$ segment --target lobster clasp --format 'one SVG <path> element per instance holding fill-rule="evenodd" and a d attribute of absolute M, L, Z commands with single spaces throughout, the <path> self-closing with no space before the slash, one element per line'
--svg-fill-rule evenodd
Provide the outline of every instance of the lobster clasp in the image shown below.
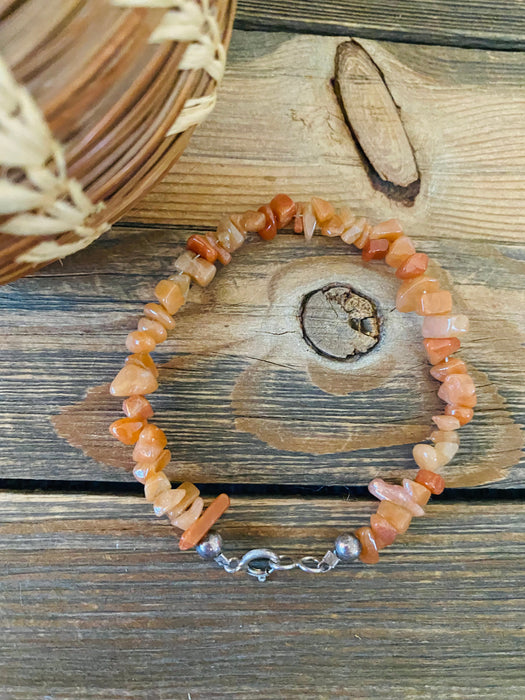
<path fill-rule="evenodd" d="M 270 549 L 251 549 L 240 559 L 238 568 L 244 570 L 250 575 L 256 577 L 260 582 L 264 582 L 274 569 L 274 565 L 278 565 L 280 560 L 278 555 Z"/>

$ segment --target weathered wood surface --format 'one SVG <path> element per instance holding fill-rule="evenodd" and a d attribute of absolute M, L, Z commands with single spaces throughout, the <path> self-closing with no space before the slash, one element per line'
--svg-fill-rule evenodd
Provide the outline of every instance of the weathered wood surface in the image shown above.
<path fill-rule="evenodd" d="M 239 0 L 235 26 L 241 29 L 280 31 L 294 31 L 306 34 L 354 35 L 359 37 L 420 43 L 495 49 L 523 49 L 525 45 L 525 9 L 521 0 L 499 0 L 495 2 L 480 0 L 469 0 L 463 3 L 456 0 L 432 0 L 423 4 L 417 0 L 398 0 L 394 2 L 346 0 L 271 0 L 261 3 L 256 0 Z"/>
<path fill-rule="evenodd" d="M 378 219 L 399 216 L 419 247 L 436 259 L 435 272 L 453 292 L 457 308 L 469 314 L 473 323 L 463 351 L 478 384 L 480 400 L 476 421 L 463 430 L 463 449 L 447 473 L 450 485 L 465 486 L 496 482 L 507 488 L 525 483 L 520 458 L 525 386 L 521 345 L 523 338 L 523 194 L 525 186 L 524 58 L 519 54 L 497 54 L 489 63 L 485 52 L 363 43 L 379 68 L 398 106 L 421 171 L 421 190 L 410 207 L 373 188 L 330 85 L 339 39 L 257 34 L 235 32 L 230 67 L 215 116 L 200 130 L 172 175 L 147 198 L 133 216 L 148 224 L 121 226 L 82 254 L 1 290 L 5 388 L 0 399 L 4 419 L 0 463 L 5 477 L 127 480 L 131 450 L 116 446 L 105 430 L 118 413 L 118 402 L 107 396 L 107 386 L 123 359 L 123 341 L 158 278 L 169 270 L 189 228 L 212 226 L 223 212 L 253 206 L 283 189 L 300 198 L 316 191 Z M 317 238 L 307 247 L 298 236 L 281 236 L 271 244 L 255 241 L 244 247 L 208 290 L 193 292 L 175 331 L 158 354 L 163 365 L 161 391 L 153 398 L 174 450 L 175 463 L 170 476 L 200 481 L 257 483 L 362 484 L 378 473 L 401 475 L 412 469 L 411 444 L 429 433 L 429 417 L 440 406 L 434 381 L 428 378 L 416 320 L 392 312 L 396 284 L 384 264 L 364 266 L 341 242 Z M 297 315 L 303 295 L 330 282 L 347 282 L 378 302 L 384 331 L 378 347 L 358 362 L 342 365 L 317 356 L 303 341 Z M 273 94 L 272 111 L 261 111 L 254 100 L 269 104 Z M 506 110 L 495 109 L 512 94 Z M 484 122 L 476 133 L 470 125 Z"/>
<path fill-rule="evenodd" d="M 290 572 L 262 584 L 244 575 L 229 576 L 191 553 L 178 552 L 168 526 L 154 518 L 141 499 L 125 497 L 1 493 L 0 498 L 1 616 L 0 697 L 12 700 L 45 697 L 55 700 L 113 698 L 202 700 L 249 697 L 255 690 L 260 698 L 383 698 L 448 700 L 452 697 L 521 700 L 525 694 L 524 646 L 525 578 L 522 556 L 525 543 L 525 508 L 523 503 L 464 503 L 430 505 L 428 518 L 420 519 L 374 569 L 359 564 L 339 568 L 324 577 Z M 250 500 L 234 499 L 231 511 L 223 518 L 222 531 L 233 552 L 273 540 L 280 552 L 298 554 L 304 550 L 320 555 L 336 532 L 362 522 L 369 510 L 368 503 L 293 499 Z"/>

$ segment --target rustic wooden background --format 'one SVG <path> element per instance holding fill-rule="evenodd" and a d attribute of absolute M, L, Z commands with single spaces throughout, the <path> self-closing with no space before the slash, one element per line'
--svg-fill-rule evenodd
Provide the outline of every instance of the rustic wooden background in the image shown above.
<path fill-rule="evenodd" d="M 197 132 L 173 172 L 112 232 L 83 252 L 0 289 L 0 437 L 0 699 L 139 698 L 147 700 L 249 698 L 501 698 L 525 698 L 525 569 L 525 461 L 521 459 L 525 397 L 524 373 L 525 11 L 520 1 L 456 3 L 450 0 L 382 2 L 244 2 L 240 3 L 227 72 L 215 113 Z M 105 432 L 119 404 L 107 396 L 107 385 L 123 360 L 123 341 L 158 278 L 169 271 L 188 231 L 207 231 L 223 212 L 241 210 L 268 199 L 279 190 L 301 199 L 315 192 L 377 219 L 398 216 L 420 248 L 436 259 L 435 270 L 473 324 L 463 352 L 479 388 L 477 419 L 462 431 L 462 448 L 446 477 L 452 486 L 374 567 L 341 567 L 325 577 L 286 573 L 262 584 L 241 575 L 234 577 L 177 550 L 168 525 L 155 519 L 130 475 L 129 448 L 118 448 Z M 197 481 L 208 496 L 225 487 L 234 499 L 220 526 L 231 554 L 269 543 L 282 553 L 321 555 L 338 532 L 364 523 L 372 507 L 364 486 L 371 477 L 410 474 L 412 443 L 428 434 L 429 417 L 439 404 L 419 345 L 417 320 L 399 319 L 392 302 L 395 284 L 382 265 L 364 266 L 338 242 L 319 238 L 307 246 L 297 236 L 283 235 L 270 244 L 255 240 L 244 247 L 209 289 L 193 291 L 171 339 L 160 348 L 161 389 L 154 401 L 176 457 L 170 477 Z M 340 364 L 318 356 L 303 341 L 296 314 L 304 294 L 333 281 L 348 283 L 376 301 L 382 320 L 382 338 L 376 348 L 355 363 Z M 343 78 L 360 96 L 350 104 L 334 80 L 337 47 L 351 40 L 352 70 Z M 384 135 L 405 133 L 405 147 Z"/>

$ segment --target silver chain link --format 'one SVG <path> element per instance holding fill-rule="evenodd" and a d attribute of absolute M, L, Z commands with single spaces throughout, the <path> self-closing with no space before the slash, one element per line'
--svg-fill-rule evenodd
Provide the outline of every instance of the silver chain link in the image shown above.
<path fill-rule="evenodd" d="M 321 560 L 310 556 L 306 556 L 296 561 L 285 555 L 281 556 L 269 549 L 251 549 L 239 559 L 235 557 L 229 558 L 222 553 L 214 559 L 216 563 L 223 567 L 227 573 L 236 573 L 240 571 L 245 571 L 251 576 L 255 577 L 263 583 L 273 571 L 285 571 L 297 568 L 305 572 L 318 574 L 327 572 L 335 568 L 341 561 L 334 551 L 328 550 Z"/>

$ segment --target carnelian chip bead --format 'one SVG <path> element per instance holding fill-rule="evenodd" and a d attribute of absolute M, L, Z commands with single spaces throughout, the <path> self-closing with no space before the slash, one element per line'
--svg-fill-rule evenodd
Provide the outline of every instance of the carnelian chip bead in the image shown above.
<path fill-rule="evenodd" d="M 148 463 L 139 463 L 134 467 L 133 472 L 134 477 L 141 483 L 145 483 L 149 476 L 153 474 L 164 470 L 171 459 L 171 452 L 168 450 L 163 450 L 159 456 L 154 462 Z"/>
<path fill-rule="evenodd" d="M 454 443 L 459 445 L 459 438 L 458 433 L 454 430 L 435 430 L 430 434 L 430 438 L 434 443 L 447 442 Z"/>
<path fill-rule="evenodd" d="M 455 374 L 464 374 L 468 373 L 467 367 L 463 361 L 456 357 L 446 357 L 445 359 L 435 365 L 429 370 L 432 377 L 441 382 L 443 382 L 448 375 Z"/>
<path fill-rule="evenodd" d="M 371 228 L 370 223 L 366 222 L 363 227 L 362 231 L 360 235 L 353 243 L 358 249 L 363 249 L 369 239 Z"/>
<path fill-rule="evenodd" d="M 200 493 L 199 489 L 191 482 L 184 482 L 176 489 L 183 491 L 183 497 L 167 514 L 171 521 L 172 520 L 180 516 L 186 508 L 188 508 L 199 495 Z"/>
<path fill-rule="evenodd" d="M 446 465 L 453 459 L 457 452 L 459 448 L 459 444 L 452 442 L 443 442 L 436 443 L 435 449 L 439 464 L 440 467 Z"/>
<path fill-rule="evenodd" d="M 227 494 L 219 494 L 204 512 L 181 536 L 178 547 L 182 550 L 186 550 L 196 546 L 214 524 L 222 515 L 226 511 L 230 504 L 230 500 Z"/>
<path fill-rule="evenodd" d="M 110 393 L 114 396 L 119 396 L 123 397 L 138 394 L 148 394 L 154 392 L 159 387 L 155 377 L 151 371 L 137 364 L 130 363 L 125 365 L 119 372 L 113 381 L 110 386 Z"/>
<path fill-rule="evenodd" d="M 362 257 L 363 261 L 368 262 L 374 259 L 383 259 L 388 251 L 389 243 L 385 238 L 369 239 L 362 250 Z"/>
<path fill-rule="evenodd" d="M 447 404 L 445 408 L 445 414 L 456 417 L 459 421 L 462 427 L 473 419 L 474 413 L 473 409 L 463 406 L 453 405 Z"/>
<path fill-rule="evenodd" d="M 422 332 L 423 338 L 439 338 L 456 337 L 468 331 L 469 327 L 469 321 L 467 316 L 463 315 L 429 315 L 424 318 L 422 326 Z"/>
<path fill-rule="evenodd" d="M 223 218 L 217 226 L 215 235 L 219 243 L 227 252 L 231 253 L 240 248 L 245 240 L 243 233 L 239 230 L 229 218 Z"/>
<path fill-rule="evenodd" d="M 204 503 L 203 499 L 201 497 L 197 497 L 190 507 L 178 517 L 171 520 L 172 526 L 183 531 L 190 527 L 199 517 L 203 511 Z"/>
<path fill-rule="evenodd" d="M 416 311 L 419 315 L 428 316 L 435 316 L 439 314 L 448 314 L 452 309 L 452 296 L 448 290 L 439 290 L 439 291 L 423 293 L 420 298 L 418 307 Z M 455 333 L 449 333 L 441 336 L 439 335 L 424 335 L 424 337 L 449 337 Z"/>
<path fill-rule="evenodd" d="M 440 363 L 447 357 L 460 349 L 461 344 L 458 338 L 452 337 L 454 338 L 427 338 L 423 340 L 423 344 L 430 362 L 433 365 Z"/>
<path fill-rule="evenodd" d="M 461 427 L 459 420 L 453 416 L 441 415 L 434 415 L 432 419 L 439 431 L 455 431 Z"/>
<path fill-rule="evenodd" d="M 269 205 L 275 217 L 276 225 L 278 229 L 284 228 L 286 226 L 291 222 L 297 211 L 297 205 L 288 195 L 282 194 L 277 194 L 271 201 Z"/>
<path fill-rule="evenodd" d="M 144 484 L 145 500 L 152 503 L 162 493 L 171 490 L 171 484 L 166 475 L 162 472 L 154 473 L 148 474 Z"/>
<path fill-rule="evenodd" d="M 414 502 L 421 506 L 426 505 L 430 499 L 431 493 L 426 487 L 410 479 L 404 478 L 402 483 L 404 488 L 409 494 Z"/>
<path fill-rule="evenodd" d="M 439 290 L 439 282 L 436 280 L 425 275 L 419 275 L 419 276 L 405 280 L 401 283 L 396 296 L 396 307 L 398 311 L 406 313 L 416 311 L 421 294 Z"/>
<path fill-rule="evenodd" d="M 135 462 L 140 463 L 154 463 L 160 456 L 167 444 L 167 439 L 165 433 L 154 424 L 149 423 L 143 428 L 135 445 L 132 457 Z"/>
<path fill-rule="evenodd" d="M 162 325 L 168 330 L 172 330 L 175 326 L 175 321 L 173 317 L 166 311 L 166 309 L 159 304 L 149 303 L 144 306 L 144 316 L 152 319 L 158 321 Z"/>
<path fill-rule="evenodd" d="M 297 206 L 296 211 L 294 218 L 293 229 L 295 234 L 300 234 L 304 232 L 303 223 L 303 216 L 305 209 L 305 202 L 297 202 Z"/>
<path fill-rule="evenodd" d="M 193 234 L 188 239 L 186 245 L 187 249 L 195 253 L 209 262 L 213 263 L 218 259 L 218 254 L 216 249 L 205 237 L 198 234 Z"/>
<path fill-rule="evenodd" d="M 471 408 L 475 407 L 477 402 L 475 385 L 469 374 L 452 374 L 445 378 L 438 391 L 438 396 L 447 403 L 453 405 L 459 405 Z"/>
<path fill-rule="evenodd" d="M 361 217 L 354 220 L 345 230 L 341 236 L 341 238 L 347 245 L 354 244 L 362 235 L 364 230 L 368 227 L 368 223 L 365 217 Z"/>
<path fill-rule="evenodd" d="M 266 218 L 266 222 L 264 227 L 257 232 L 260 237 L 264 240 L 272 240 L 276 236 L 277 232 L 277 225 L 274 213 L 273 212 L 269 205 L 262 205 L 258 211 L 264 214 Z"/>
<path fill-rule="evenodd" d="M 153 502 L 153 509 L 156 516 L 160 517 L 165 514 L 179 502 L 185 494 L 177 489 L 169 488 L 171 489 L 163 491 L 158 495 L 156 496 Z"/>
<path fill-rule="evenodd" d="M 381 502 L 377 509 L 377 513 L 383 517 L 394 526 L 400 535 L 406 532 L 412 519 L 412 514 L 404 508 L 387 500 Z"/>
<path fill-rule="evenodd" d="M 157 321 L 146 317 L 141 317 L 138 322 L 137 326 L 137 330 L 147 332 L 155 341 L 157 345 L 163 342 L 167 339 L 167 331 L 165 327 Z"/>
<path fill-rule="evenodd" d="M 231 254 L 224 248 L 220 245 L 215 235 L 211 233 L 207 233 L 205 237 L 209 244 L 215 249 L 217 254 L 217 258 L 222 265 L 227 265 L 231 262 L 232 258 Z"/>
<path fill-rule="evenodd" d="M 135 364 L 146 369 L 152 373 L 154 377 L 158 377 L 158 369 L 155 364 L 148 352 L 144 352 L 142 353 L 136 353 L 129 355 L 125 358 L 125 364 Z"/>
<path fill-rule="evenodd" d="M 364 564 L 376 564 L 379 560 L 378 547 L 374 537 L 374 535 L 370 527 L 360 527 L 354 533 L 361 543 L 361 550 L 359 558 Z"/>
<path fill-rule="evenodd" d="M 399 533 L 392 524 L 382 516 L 377 513 L 373 513 L 370 518 L 370 525 L 377 547 L 379 550 L 393 543 Z"/>
<path fill-rule="evenodd" d="M 335 214 L 334 216 L 322 225 L 321 231 L 321 235 L 328 237 L 339 237 L 344 231 L 344 227 L 342 219 L 339 215 Z"/>
<path fill-rule="evenodd" d="M 166 311 L 171 315 L 175 314 L 185 303 L 185 297 L 179 285 L 175 281 L 168 279 L 164 279 L 159 281 L 155 288 L 154 293 L 155 296 Z"/>
<path fill-rule="evenodd" d="M 428 256 L 423 253 L 415 253 L 405 260 L 396 271 L 396 276 L 401 279 L 410 279 L 422 275 L 426 270 L 428 266 Z"/>
<path fill-rule="evenodd" d="M 329 202 L 321 198 L 317 197 L 311 197 L 311 203 L 314 215 L 318 223 L 322 225 L 327 222 L 335 215 L 335 211 L 333 205 Z"/>
<path fill-rule="evenodd" d="M 134 418 L 126 417 L 114 421 L 109 427 L 109 432 L 119 441 L 126 445 L 131 445 L 136 443 L 141 432 L 144 426 L 144 421 Z"/>
<path fill-rule="evenodd" d="M 387 265 L 395 269 L 402 265 L 410 256 L 416 253 L 416 250 L 412 242 L 409 237 L 402 235 L 390 243 L 388 251 L 385 257 L 385 261 Z"/>
<path fill-rule="evenodd" d="M 175 264 L 176 269 L 188 275 L 200 286 L 205 287 L 209 285 L 215 276 L 216 272 L 216 266 L 203 258 L 197 256 L 193 251 L 186 250 L 176 259 Z"/>
<path fill-rule="evenodd" d="M 148 333 L 144 331 L 140 331 L 136 330 L 129 333 L 126 339 L 126 348 L 132 353 L 148 353 L 154 350 L 156 346 L 156 343 L 153 337 Z"/>
<path fill-rule="evenodd" d="M 241 215 L 240 223 L 243 231 L 248 232 L 252 232 L 256 233 L 264 228 L 266 224 L 266 218 L 264 214 L 265 213 L 249 210 Z"/>
<path fill-rule="evenodd" d="M 429 470 L 424 469 L 420 469 L 415 478 L 415 482 L 424 485 L 433 495 L 440 495 L 444 490 L 445 486 L 445 482 L 442 476 Z"/>
<path fill-rule="evenodd" d="M 370 239 L 385 239 L 390 243 L 403 236 L 403 230 L 399 221 L 395 218 L 373 225 L 370 232 Z"/>
<path fill-rule="evenodd" d="M 399 485 L 390 484 L 379 478 L 375 478 L 369 483 L 368 488 L 370 493 L 380 500 L 386 500 L 401 506 L 410 512 L 413 516 L 420 517 L 424 515 L 424 510 L 416 503 L 412 500 L 409 493 Z"/>
<path fill-rule="evenodd" d="M 434 447 L 423 443 L 414 445 L 412 452 L 415 462 L 420 468 L 425 469 L 434 470 L 439 467 L 439 461 Z"/>
<path fill-rule="evenodd" d="M 143 395 L 131 395 L 124 400 L 122 406 L 122 410 L 127 417 L 133 418 L 141 420 L 146 420 L 154 415 L 153 409 L 149 401 Z"/>

